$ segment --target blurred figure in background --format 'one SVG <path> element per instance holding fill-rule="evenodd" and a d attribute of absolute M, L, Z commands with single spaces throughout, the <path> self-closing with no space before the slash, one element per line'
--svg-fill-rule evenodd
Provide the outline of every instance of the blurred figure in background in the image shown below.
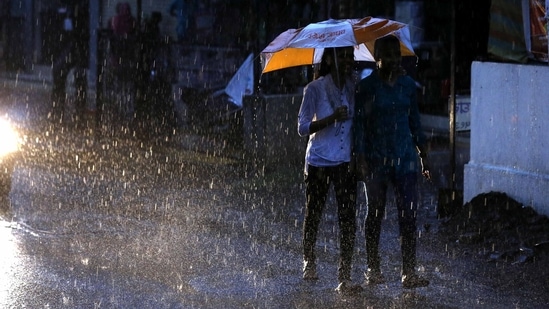
<path fill-rule="evenodd" d="M 154 11 L 149 18 L 145 19 L 142 30 L 143 54 L 144 69 L 148 71 L 151 67 L 152 69 L 155 65 L 155 58 L 164 43 L 161 36 L 160 29 L 159 25 L 162 20 L 162 15 L 159 11 Z"/>
<path fill-rule="evenodd" d="M 141 85 L 142 93 L 142 100 L 138 100 L 137 113 L 139 118 L 147 120 L 147 125 L 154 121 L 158 122 L 155 127 L 162 125 L 167 126 L 173 125 L 173 109 L 171 97 L 173 74 L 174 69 L 171 63 L 171 57 L 170 46 L 167 37 L 162 36 L 160 30 L 160 24 L 162 20 L 162 14 L 157 11 L 153 11 L 150 16 L 144 20 L 141 34 L 143 46 L 142 63 Z"/>
<path fill-rule="evenodd" d="M 52 109 L 49 118 L 54 121 L 61 123 L 64 117 L 67 97 L 67 79 L 72 69 L 73 71 L 76 91 L 75 106 L 77 119 L 81 120 L 84 115 L 87 102 L 87 70 L 89 66 L 89 19 L 88 0 L 82 0 L 80 1 L 72 1 L 68 4 L 59 8 L 58 13 L 63 16 L 59 20 L 63 23 L 60 27 L 62 30 L 59 36 L 59 43 L 63 45 L 59 54 L 54 56 L 54 61 L 52 65 L 52 76 L 53 80 L 51 101 Z"/>
<path fill-rule="evenodd" d="M 109 20 L 108 27 L 111 32 L 109 58 L 109 69 L 111 73 L 113 81 L 114 94 L 119 113 L 123 120 L 132 120 L 135 110 L 135 77 L 139 72 L 139 64 L 138 27 L 136 18 L 132 14 L 131 5 L 127 2 L 119 2 L 116 7 L 116 15 Z"/>
<path fill-rule="evenodd" d="M 191 0 L 174 0 L 170 5 L 168 9 L 169 16 L 177 17 L 177 24 L 176 28 L 177 40 L 179 43 L 188 39 L 188 29 L 190 28 L 191 18 L 190 19 L 193 9 L 193 4 Z"/>
<path fill-rule="evenodd" d="M 129 65 L 134 63 L 126 63 L 131 61 L 136 62 L 135 54 L 137 29 L 136 19 L 133 17 L 130 4 L 127 2 L 119 2 L 116 7 L 117 14 L 110 19 L 108 26 L 112 33 L 111 40 L 111 56 L 113 57 L 112 61 L 115 66 L 122 65 Z"/>

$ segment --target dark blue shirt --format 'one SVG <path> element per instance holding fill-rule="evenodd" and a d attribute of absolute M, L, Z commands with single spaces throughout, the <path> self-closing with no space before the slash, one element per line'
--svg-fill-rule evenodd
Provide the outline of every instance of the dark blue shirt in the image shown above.
<path fill-rule="evenodd" d="M 354 151 L 358 154 L 364 154 L 371 172 L 381 172 L 394 171 L 398 176 L 419 171 L 418 151 L 416 147 L 424 144 L 426 139 L 421 127 L 417 99 L 415 82 L 408 76 L 399 76 L 394 85 L 391 86 L 380 79 L 376 70 L 358 83 L 355 99 L 355 114 L 353 126 L 354 130 Z"/>

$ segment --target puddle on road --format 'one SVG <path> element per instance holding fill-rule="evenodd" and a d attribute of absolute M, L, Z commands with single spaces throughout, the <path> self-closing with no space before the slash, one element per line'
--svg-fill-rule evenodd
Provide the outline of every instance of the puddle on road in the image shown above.
<path fill-rule="evenodd" d="M 286 275 L 269 278 L 265 278 L 256 273 L 250 272 L 223 271 L 212 274 L 191 279 L 189 283 L 196 291 L 219 296 L 238 296 L 248 298 L 256 298 L 261 295 L 278 296 L 294 291 L 301 281 L 298 277 Z"/>

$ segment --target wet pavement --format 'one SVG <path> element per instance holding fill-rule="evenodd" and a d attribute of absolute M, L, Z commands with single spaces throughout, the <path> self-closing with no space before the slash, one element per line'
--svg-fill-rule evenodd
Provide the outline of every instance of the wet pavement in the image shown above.
<path fill-rule="evenodd" d="M 421 181 L 418 256 L 420 273 L 432 281 L 429 287 L 413 290 L 403 290 L 400 283 L 400 255 L 395 207 L 389 206 L 382 234 L 382 269 L 389 282 L 377 287 L 367 287 L 359 295 L 343 296 L 334 292 L 337 282 L 338 232 L 334 196 L 330 197 L 318 239 L 319 279 L 316 283 L 301 280 L 301 232 L 304 198 L 300 166 L 269 170 L 264 178 L 246 177 L 246 169 L 238 154 L 218 137 L 202 136 L 180 129 L 142 138 L 114 123 L 101 128 L 101 132 L 68 124 L 61 126 L 47 122 L 45 108 L 50 91 L 47 83 L 18 83 L 8 80 L 0 88 L 1 112 L 8 114 L 24 138 L 21 157 L 13 174 L 13 185 L 10 193 L 11 213 L 3 213 L 0 227 L 0 307 L 5 308 L 544 308 L 549 304 L 546 260 L 519 265 L 503 262 L 487 262 L 475 247 L 463 247 L 439 233 L 442 222 L 437 216 L 437 185 Z M 365 267 L 363 219 L 366 212 L 365 197 L 361 196 L 358 209 L 359 226 L 353 280 L 361 284 Z"/>

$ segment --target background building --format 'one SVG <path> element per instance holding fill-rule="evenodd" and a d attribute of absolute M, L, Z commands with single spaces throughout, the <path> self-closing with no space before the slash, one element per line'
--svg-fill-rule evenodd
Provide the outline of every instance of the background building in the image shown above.
<path fill-rule="evenodd" d="M 367 16 L 385 17 L 402 21 L 411 25 L 412 38 L 419 57 L 416 72 L 410 72 L 425 86 L 422 108 L 424 112 L 446 114 L 450 70 L 452 1 L 443 0 L 391 1 L 327 0 L 301 0 L 297 1 L 277 0 L 264 1 L 254 0 L 186 0 L 190 7 L 189 38 L 184 44 L 239 49 L 244 57 L 251 52 L 257 55 L 276 35 L 289 28 L 297 28 L 313 22 L 331 18 L 357 18 Z M 10 70 L 30 70 L 33 64 L 50 64 L 58 44 L 55 38 L 63 18 L 58 13 L 59 8 L 81 0 L 10 0 L 0 2 L 11 4 L 5 7 L 20 9 L 0 10 L 12 17 L 3 24 L 1 40 L 3 65 Z M 455 53 L 456 71 L 455 86 L 457 92 L 468 92 L 470 83 L 470 65 L 473 60 L 485 58 L 487 49 L 490 0 L 455 0 L 455 38 L 456 46 Z M 106 29 L 109 18 L 115 15 L 118 1 L 110 0 L 89 0 L 90 14 L 90 66 L 92 70 L 90 76 L 93 81 L 94 69 L 97 65 L 98 42 L 101 29 Z M 141 23 L 155 11 L 162 13 L 160 32 L 174 42 L 177 19 L 167 12 L 172 0 L 145 1 L 141 0 L 127 0 L 137 21 Z M 292 78 L 303 73 L 289 69 L 287 75 L 283 72 L 271 74 L 269 84 L 287 84 L 288 86 L 265 90 L 277 92 L 293 91 L 307 81 L 307 76 Z"/>

